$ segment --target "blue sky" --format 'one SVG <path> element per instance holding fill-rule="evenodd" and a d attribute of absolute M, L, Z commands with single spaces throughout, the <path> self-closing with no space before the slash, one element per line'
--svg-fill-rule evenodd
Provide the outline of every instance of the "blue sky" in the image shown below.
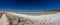
<path fill-rule="evenodd" d="M 0 0 L 0 10 L 49 10 L 60 9 L 60 0 Z"/>

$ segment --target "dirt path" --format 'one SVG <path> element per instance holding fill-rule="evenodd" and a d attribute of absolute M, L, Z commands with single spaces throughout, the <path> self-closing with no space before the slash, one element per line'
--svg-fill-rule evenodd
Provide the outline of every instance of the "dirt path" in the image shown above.
<path fill-rule="evenodd" d="M 7 19 L 5 14 L 3 14 L 0 20 L 0 25 L 7 25 Z"/>

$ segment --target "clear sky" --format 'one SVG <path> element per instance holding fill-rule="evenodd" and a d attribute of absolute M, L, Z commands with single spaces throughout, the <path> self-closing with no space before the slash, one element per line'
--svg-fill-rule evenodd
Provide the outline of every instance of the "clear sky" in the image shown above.
<path fill-rule="evenodd" d="M 49 10 L 60 9 L 60 0 L 0 0 L 0 10 Z"/>

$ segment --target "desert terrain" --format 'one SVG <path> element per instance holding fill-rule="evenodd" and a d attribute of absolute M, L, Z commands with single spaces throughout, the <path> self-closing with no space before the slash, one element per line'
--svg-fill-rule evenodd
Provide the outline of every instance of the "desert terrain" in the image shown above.
<path fill-rule="evenodd" d="M 49 11 L 43 12 L 45 11 L 39 12 L 41 11 L 37 12 L 33 11 L 35 12 L 17 12 L 5 11 L 1 11 L 0 14 L 0 25 L 60 25 L 60 12 L 58 11 Z"/>

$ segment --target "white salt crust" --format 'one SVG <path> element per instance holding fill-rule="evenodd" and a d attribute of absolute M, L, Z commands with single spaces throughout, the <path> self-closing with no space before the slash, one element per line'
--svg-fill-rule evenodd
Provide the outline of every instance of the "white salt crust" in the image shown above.
<path fill-rule="evenodd" d="M 9 19 L 8 18 L 9 16 L 11 20 L 12 18 L 13 23 L 12 21 L 12 25 L 60 25 L 60 12 L 59 12 L 55 14 L 44 15 L 36 16 L 32 16 L 24 14 L 19 14 L 11 12 L 7 12 L 1 16 L 4 17 L 2 18 L 1 19 L 5 20 L 3 21 L 6 23 L 1 22 L 3 23 L 1 24 L 0 25 L 6 24 L 4 25 L 9 25 L 9 22 L 8 24 L 9 20 L 8 22 L 5 21 Z M 18 18 L 19 20 L 21 22 L 18 22 Z M 3 18 L 7 18 L 5 19 L 3 19 Z M 15 17 L 17 18 L 14 18 Z M 0 20 L 0 21 L 1 21 L 2 20 Z M 18 23 L 20 24 L 17 24 Z"/>

